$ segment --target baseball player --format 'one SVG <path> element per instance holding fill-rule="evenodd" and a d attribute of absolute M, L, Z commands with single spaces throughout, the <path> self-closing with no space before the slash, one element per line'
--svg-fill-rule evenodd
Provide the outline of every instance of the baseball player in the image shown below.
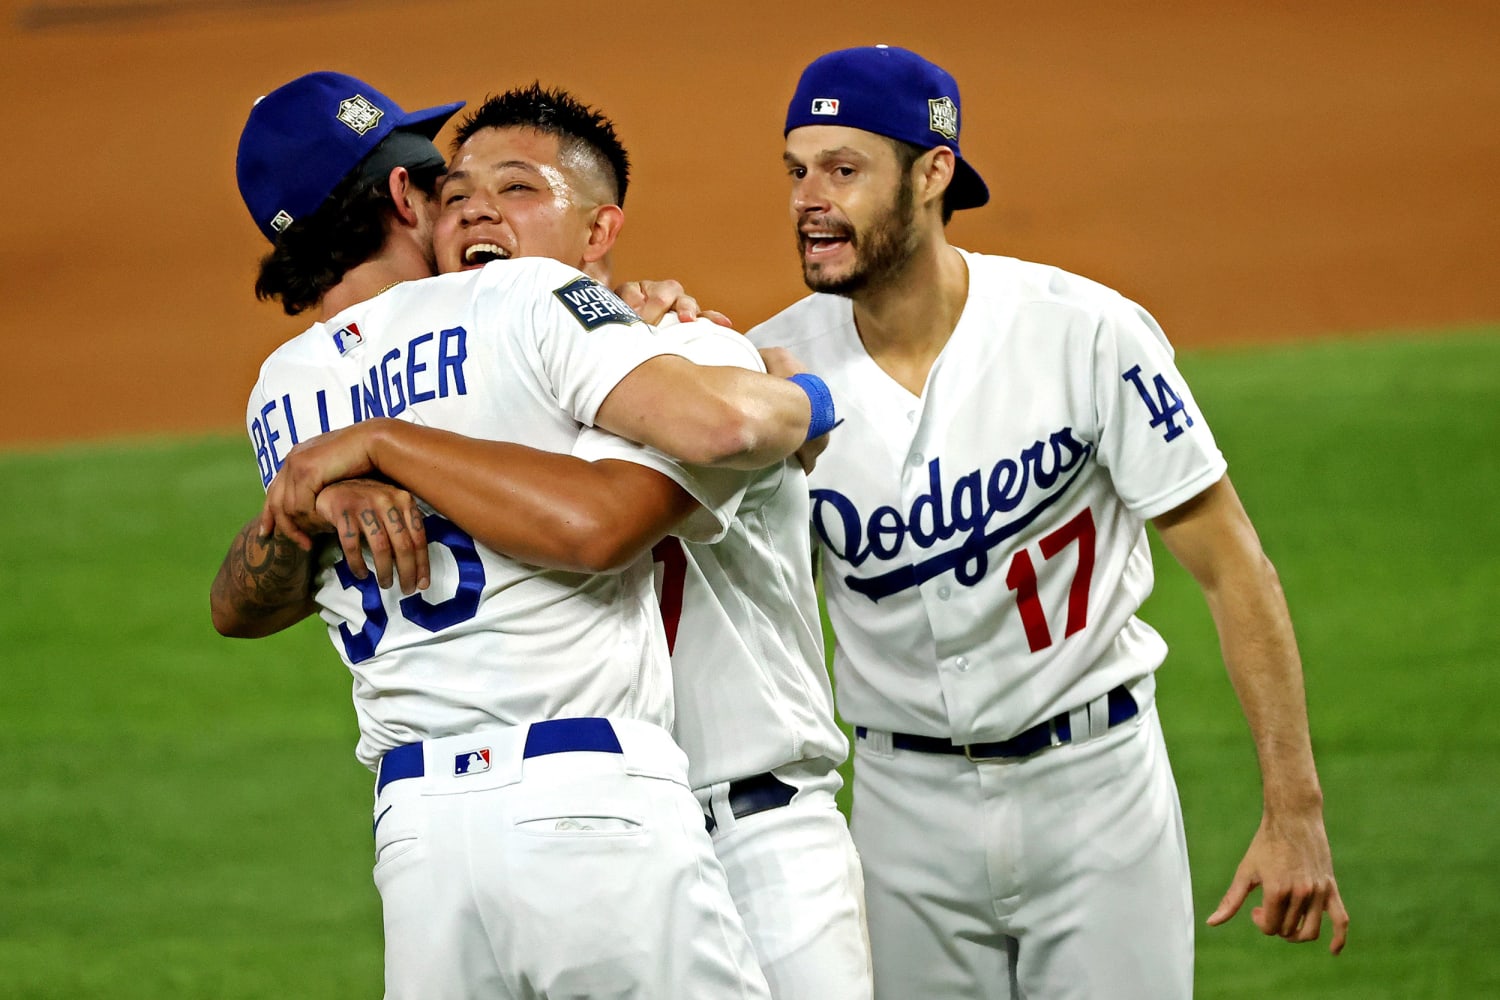
<path fill-rule="evenodd" d="M 786 460 L 750 477 L 726 533 L 713 543 L 669 536 L 656 547 L 658 586 L 672 660 L 677 709 L 674 733 L 688 755 L 690 778 L 762 968 L 777 1000 L 868 999 L 872 990 L 862 908 L 862 876 L 846 823 L 834 803 L 848 746 L 834 719 L 811 567 L 806 479 L 796 462 Z M 623 182 L 625 155 L 607 120 L 563 92 L 532 86 L 491 98 L 461 125 L 434 233 L 435 254 L 441 271 L 510 267 L 486 260 L 552 255 L 607 282 L 607 259 L 622 221 Z M 581 550 L 609 551 L 592 544 L 605 511 L 558 518 L 543 511 L 578 509 L 581 466 L 618 454 L 611 436 L 591 429 L 580 438 L 571 457 L 535 455 L 522 467 L 491 444 L 400 421 L 371 421 L 292 451 L 281 476 L 304 485 L 298 492 L 271 490 L 271 506 L 290 532 L 316 519 L 309 505 L 331 471 L 384 474 L 417 492 L 485 546 L 547 565 L 574 568 Z M 760 357 L 746 339 L 701 321 L 673 329 L 668 335 L 693 342 L 695 360 L 760 369 Z M 507 498 L 519 492 L 538 508 L 533 518 L 517 517 Z M 611 555 L 584 569 L 610 569 Z"/>
<path fill-rule="evenodd" d="M 670 673 L 647 561 L 608 575 L 544 571 L 492 553 L 435 510 L 418 520 L 386 525 L 389 535 L 422 536 L 433 551 L 427 588 L 404 597 L 328 557 L 286 587 L 293 610 L 314 599 L 353 678 L 361 760 L 376 771 L 375 876 L 385 915 L 387 997 L 768 996 L 690 790 L 685 756 L 671 739 Z M 408 114 L 369 85 L 338 73 L 302 76 L 258 101 L 241 133 L 238 166 L 241 194 L 272 246 L 256 287 L 294 312 L 311 305 L 321 319 L 265 361 L 246 416 L 266 485 L 296 439 L 382 414 L 568 450 L 586 425 L 633 426 L 647 402 L 668 394 L 702 398 L 713 390 L 753 392 L 754 407 L 810 418 L 813 389 L 760 375 L 692 367 L 611 294 L 574 269 L 543 259 L 467 274 L 428 278 L 435 184 L 445 167 L 430 138 L 460 104 Z M 693 504 L 679 530 L 707 540 L 724 531 L 734 502 L 664 459 Z M 725 456 L 747 461 L 767 439 L 739 435 Z M 233 633 L 242 607 L 222 605 L 215 583 L 215 622 Z M 618 440 L 612 458 L 632 456 L 640 447 Z M 788 422 L 784 413 L 766 424 L 771 437 Z M 769 449 L 778 460 L 796 446 L 793 440 Z M 238 546 L 225 561 L 249 558 Z"/>
<path fill-rule="evenodd" d="M 814 293 L 751 331 L 757 345 L 777 345 L 826 378 L 846 420 L 811 474 L 812 515 L 836 643 L 835 666 L 840 712 L 856 727 L 853 832 L 864 863 L 877 998 L 1168 998 L 1190 996 L 1194 931 L 1181 815 L 1152 694 L 1166 644 L 1136 613 L 1153 584 L 1146 521 L 1203 588 L 1257 749 L 1264 789 L 1263 820 L 1211 924 L 1229 919 L 1257 884 L 1264 896 L 1252 919 L 1263 932 L 1299 942 L 1319 938 L 1325 914 L 1332 922 L 1332 952 L 1344 947 L 1348 918 L 1333 875 L 1292 627 L 1275 574 L 1225 473 L 1226 464 L 1158 326 L 1144 309 L 1103 286 L 1052 267 L 961 250 L 947 244 L 943 227 L 951 211 L 984 205 L 989 190 L 959 150 L 959 90 L 949 73 L 908 50 L 881 46 L 832 51 L 808 65 L 787 108 L 785 158 L 804 281 Z"/>

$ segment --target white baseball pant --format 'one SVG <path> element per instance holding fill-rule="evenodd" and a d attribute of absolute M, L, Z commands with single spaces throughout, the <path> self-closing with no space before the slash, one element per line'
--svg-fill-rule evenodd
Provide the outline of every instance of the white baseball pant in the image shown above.
<path fill-rule="evenodd" d="M 1192 996 L 1193 926 L 1189 871 L 1179 803 L 1154 704 L 1137 716 L 1090 740 L 1056 746 L 1021 760 L 972 762 L 964 756 L 898 750 L 874 751 L 880 740 L 857 740 L 852 830 L 864 864 L 877 1000 L 1099 1000 L 1181 1000 Z"/>
<path fill-rule="evenodd" d="M 769 994 L 706 832 L 702 813 L 686 782 L 686 758 L 664 730 L 635 720 L 562 720 L 430 740 L 420 744 L 420 776 L 377 782 L 374 878 L 382 898 L 386 934 L 386 1000 L 538 1000 L 542 998 L 725 998 L 769 1000 Z M 416 754 L 382 760 L 382 773 L 410 767 Z M 618 752 L 598 749 L 599 723 L 617 738 Z"/>
<path fill-rule="evenodd" d="M 751 783 L 721 783 L 696 791 L 705 813 L 713 818 L 713 847 L 726 871 L 731 895 L 743 920 L 774 1000 L 872 1000 L 870 949 L 865 923 L 863 875 L 848 826 L 834 799 L 843 779 L 829 761 L 807 761 L 778 768 L 772 774 L 794 797 L 785 804 L 737 816 L 731 785 L 743 787 Z M 754 809 L 754 797 L 744 797 Z"/>

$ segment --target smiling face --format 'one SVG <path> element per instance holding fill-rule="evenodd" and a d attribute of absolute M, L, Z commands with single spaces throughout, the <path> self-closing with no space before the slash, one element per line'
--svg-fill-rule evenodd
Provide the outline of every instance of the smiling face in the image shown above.
<path fill-rule="evenodd" d="M 918 238 L 915 226 L 912 176 L 889 140 L 869 132 L 840 126 L 808 126 L 795 129 L 787 135 L 784 160 L 792 186 L 791 207 L 805 282 L 813 291 L 852 296 L 867 289 L 879 287 L 898 275 L 915 253 Z"/>
<path fill-rule="evenodd" d="M 558 137 L 525 127 L 483 128 L 466 139 L 456 154 L 439 195 L 441 211 L 434 230 L 434 250 L 439 269 L 444 273 L 478 267 L 493 260 L 521 257 L 548 257 L 581 269 L 599 259 L 608 248 L 598 249 L 595 223 L 607 197 L 606 188 L 588 167 L 587 160 L 563 147 Z"/>

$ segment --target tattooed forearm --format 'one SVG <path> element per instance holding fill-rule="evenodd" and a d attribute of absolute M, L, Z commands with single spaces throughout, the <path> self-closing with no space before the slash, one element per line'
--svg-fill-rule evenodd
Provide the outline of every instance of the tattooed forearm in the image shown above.
<path fill-rule="evenodd" d="M 312 612 L 312 556 L 283 536 L 261 537 L 254 520 L 243 527 L 231 545 L 211 587 L 211 606 L 215 625 L 222 634 L 249 637 L 268 635 L 300 620 Z"/>

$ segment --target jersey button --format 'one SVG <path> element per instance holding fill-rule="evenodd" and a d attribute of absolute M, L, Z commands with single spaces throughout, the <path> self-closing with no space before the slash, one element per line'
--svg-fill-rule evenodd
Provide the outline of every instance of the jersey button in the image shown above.
<path fill-rule="evenodd" d="M 939 599 L 945 601 L 949 599 L 951 595 L 951 588 L 945 584 L 939 587 L 936 592 Z"/>
<path fill-rule="evenodd" d="M 925 459 L 924 455 L 918 451 L 910 455 L 909 464 L 914 467 L 919 467 L 924 463 Z"/>
<path fill-rule="evenodd" d="M 960 672 L 966 672 L 969 668 L 969 662 L 966 657 L 961 656 L 955 659 L 954 664 L 955 668 Z"/>

